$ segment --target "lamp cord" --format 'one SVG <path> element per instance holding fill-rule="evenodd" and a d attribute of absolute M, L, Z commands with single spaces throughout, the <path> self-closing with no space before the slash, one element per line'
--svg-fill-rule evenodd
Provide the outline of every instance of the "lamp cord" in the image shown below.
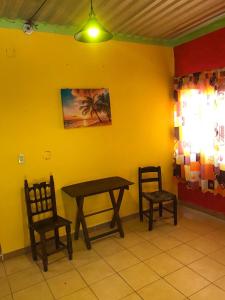
<path fill-rule="evenodd" d="M 89 17 L 95 16 L 95 13 L 94 12 L 92 0 L 90 0 L 91 8 L 89 15 Z"/>
<path fill-rule="evenodd" d="M 29 21 L 33 21 L 34 18 L 46 3 L 48 0 L 44 0 L 40 6 L 39 8 L 38 6 L 38 8 L 31 17 L 30 19 L 29 17 Z"/>

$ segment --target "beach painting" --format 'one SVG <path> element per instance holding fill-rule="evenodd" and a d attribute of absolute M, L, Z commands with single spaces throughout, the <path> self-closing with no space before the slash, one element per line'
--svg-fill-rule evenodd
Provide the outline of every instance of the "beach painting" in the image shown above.
<path fill-rule="evenodd" d="M 107 88 L 101 88 L 97 89 L 61 89 L 61 94 L 63 111 L 64 123 L 64 129 L 73 128 L 94 126 L 109 125 L 112 123 L 111 116 L 110 100 L 109 91 Z"/>

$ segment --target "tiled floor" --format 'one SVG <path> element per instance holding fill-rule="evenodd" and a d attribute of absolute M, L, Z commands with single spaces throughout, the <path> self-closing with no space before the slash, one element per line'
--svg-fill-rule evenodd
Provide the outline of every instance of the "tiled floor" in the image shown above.
<path fill-rule="evenodd" d="M 173 226 L 169 220 L 155 223 L 153 231 L 148 231 L 146 222 L 140 223 L 138 218 L 123 222 L 125 231 L 125 238 L 121 239 L 117 236 L 96 241 L 90 251 L 86 250 L 82 240 L 74 241 L 74 259 L 69 261 L 64 252 L 50 257 L 49 271 L 45 273 L 31 259 L 30 255 L 24 255 L 9 259 L 0 264 L 0 300 L 48 300 L 52 299 L 73 300 L 117 300 L 121 299 L 128 300 L 157 300 L 172 299 L 211 300 L 216 299 L 225 300 L 225 221 L 220 220 L 187 208 L 182 208 L 180 214 L 178 226 Z"/>

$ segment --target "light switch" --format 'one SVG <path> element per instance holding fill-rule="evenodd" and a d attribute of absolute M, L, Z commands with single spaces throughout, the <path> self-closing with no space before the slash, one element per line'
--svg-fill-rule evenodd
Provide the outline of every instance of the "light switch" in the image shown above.
<path fill-rule="evenodd" d="M 43 155 L 43 159 L 46 160 L 50 160 L 52 155 L 51 151 L 46 151 L 48 150 L 44 151 Z"/>
<path fill-rule="evenodd" d="M 25 162 L 25 157 L 23 153 L 20 153 L 18 156 L 18 163 L 20 164 L 24 164 Z"/>

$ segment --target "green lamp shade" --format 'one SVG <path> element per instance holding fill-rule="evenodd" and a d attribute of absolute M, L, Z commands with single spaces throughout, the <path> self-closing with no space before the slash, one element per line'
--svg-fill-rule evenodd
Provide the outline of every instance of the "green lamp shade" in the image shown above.
<path fill-rule="evenodd" d="M 106 41 L 112 39 L 113 35 L 108 31 L 98 22 L 96 18 L 92 16 L 92 17 L 89 18 L 87 22 L 82 28 L 82 29 L 77 32 L 74 36 L 75 40 L 86 43 L 97 43 Z"/>

